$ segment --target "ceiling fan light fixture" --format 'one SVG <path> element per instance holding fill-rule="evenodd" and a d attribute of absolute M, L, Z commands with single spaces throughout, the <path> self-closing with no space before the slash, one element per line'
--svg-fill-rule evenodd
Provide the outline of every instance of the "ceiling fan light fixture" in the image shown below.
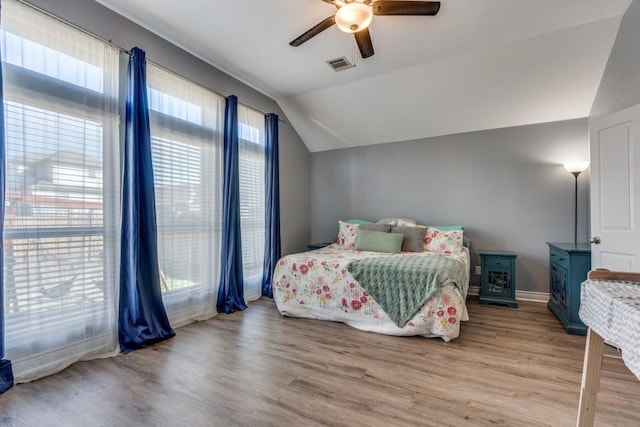
<path fill-rule="evenodd" d="M 372 21 L 373 16 L 373 12 L 371 7 L 365 4 L 357 2 L 352 2 L 343 6 L 336 11 L 335 18 L 335 22 L 339 29 L 347 33 L 354 33 L 366 29 Z"/>

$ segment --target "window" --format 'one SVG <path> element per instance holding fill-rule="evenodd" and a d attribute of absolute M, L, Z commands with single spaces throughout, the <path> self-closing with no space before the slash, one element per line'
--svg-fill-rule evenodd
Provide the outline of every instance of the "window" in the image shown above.
<path fill-rule="evenodd" d="M 238 109 L 239 135 L 239 167 L 240 189 L 240 204 L 244 290 L 245 299 L 249 301 L 261 297 L 261 284 L 263 271 L 265 227 L 265 118 L 263 114 L 245 106 L 239 104 Z"/>
<path fill-rule="evenodd" d="M 222 130 L 224 115 L 224 98 L 210 91 L 151 64 L 147 64 L 147 75 L 151 128 L 151 136 L 157 210 L 159 258 L 163 297 L 172 326 L 176 327 L 193 319 L 199 320 L 214 316 L 219 277 L 222 211 Z"/>
<path fill-rule="evenodd" d="M 112 351 L 117 347 L 115 306 L 117 277 L 119 174 L 117 95 L 119 51 L 105 44 L 15 1 L 3 1 L 2 53 L 3 57 L 6 133 L 7 180 L 4 237 L 5 336 L 7 357 L 12 359 L 17 382 L 49 374 L 48 370 L 73 363 L 83 357 Z"/>
<path fill-rule="evenodd" d="M 0 38 L 4 79 L 4 100 L 6 140 L 6 188 L 4 238 L 4 304 L 6 357 L 12 360 L 17 383 L 51 374 L 83 358 L 117 352 L 117 305 L 119 284 L 121 152 L 119 109 L 124 109 L 124 100 L 119 98 L 126 84 L 118 79 L 125 59 L 117 49 L 17 1 L 3 0 Z M 224 97 L 147 63 L 148 90 L 162 294 L 173 327 L 214 315 L 219 283 L 222 214 Z M 265 197 L 265 126 L 263 114 L 241 105 L 238 110 L 242 250 L 246 300 L 260 298 L 264 251 Z"/>

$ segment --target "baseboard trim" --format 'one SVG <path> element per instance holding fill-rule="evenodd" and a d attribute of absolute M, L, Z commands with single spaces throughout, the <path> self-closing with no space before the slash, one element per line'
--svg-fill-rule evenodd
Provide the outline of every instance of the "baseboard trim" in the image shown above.
<path fill-rule="evenodd" d="M 545 303 L 549 302 L 549 293 L 542 292 L 520 291 L 516 290 L 516 299 L 518 300 Z M 479 296 L 480 286 L 470 286 L 468 290 L 468 295 L 475 296 Z"/>
<path fill-rule="evenodd" d="M 549 301 L 549 293 L 542 292 L 520 291 L 516 291 L 516 299 L 519 300 L 535 302 L 546 303 Z"/>

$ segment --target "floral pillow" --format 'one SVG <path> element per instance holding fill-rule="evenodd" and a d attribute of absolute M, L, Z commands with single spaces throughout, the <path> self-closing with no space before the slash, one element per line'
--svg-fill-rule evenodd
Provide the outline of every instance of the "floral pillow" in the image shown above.
<path fill-rule="evenodd" d="M 463 243 L 463 230 L 443 230 L 433 227 L 427 227 L 427 229 L 424 240 L 424 251 L 433 251 L 447 253 L 454 253 L 462 251 Z"/>
<path fill-rule="evenodd" d="M 352 249 L 354 248 L 357 236 L 359 224 L 353 224 L 341 221 L 339 221 L 339 231 L 336 243 L 340 246 L 346 249 Z"/>

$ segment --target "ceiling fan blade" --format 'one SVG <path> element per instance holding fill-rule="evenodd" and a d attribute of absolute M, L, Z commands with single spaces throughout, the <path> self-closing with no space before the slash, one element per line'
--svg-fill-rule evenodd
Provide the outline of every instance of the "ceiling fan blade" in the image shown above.
<path fill-rule="evenodd" d="M 374 55 L 374 51 L 371 38 L 367 27 L 365 29 L 355 33 L 354 34 L 360 52 L 363 59 Z"/>
<path fill-rule="evenodd" d="M 290 45 L 295 47 L 299 46 L 320 33 L 325 30 L 329 28 L 335 24 L 335 16 L 330 16 L 319 23 L 313 27 L 290 42 Z"/>
<path fill-rule="evenodd" d="M 400 1 L 390 0 L 386 1 L 378 0 L 371 3 L 372 10 L 374 15 L 426 15 L 431 16 L 437 14 L 440 8 L 440 1 Z"/>

